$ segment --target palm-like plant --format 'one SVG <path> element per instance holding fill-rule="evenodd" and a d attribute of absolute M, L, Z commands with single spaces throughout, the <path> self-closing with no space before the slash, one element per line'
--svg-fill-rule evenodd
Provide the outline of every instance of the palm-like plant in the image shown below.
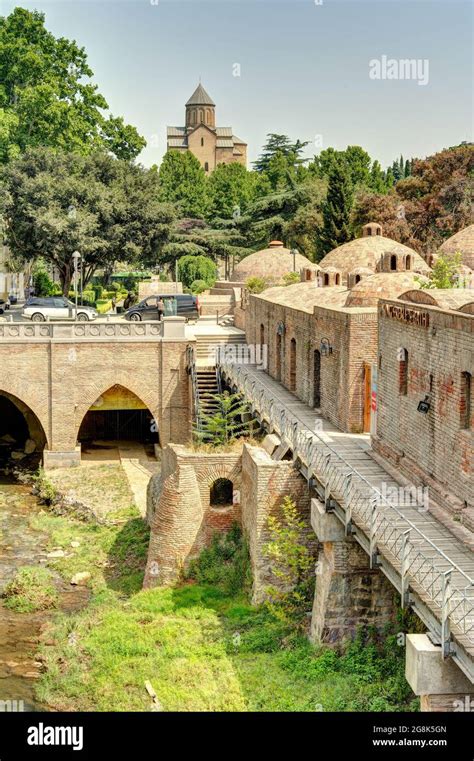
<path fill-rule="evenodd" d="M 228 444 L 244 433 L 250 434 L 254 427 L 255 421 L 244 419 L 250 411 L 248 404 L 242 400 L 240 394 L 225 391 L 218 394 L 210 395 L 209 399 L 216 403 L 216 409 L 209 413 L 201 412 L 200 417 L 200 426 L 195 428 L 195 434 L 198 440 L 216 446 Z"/>

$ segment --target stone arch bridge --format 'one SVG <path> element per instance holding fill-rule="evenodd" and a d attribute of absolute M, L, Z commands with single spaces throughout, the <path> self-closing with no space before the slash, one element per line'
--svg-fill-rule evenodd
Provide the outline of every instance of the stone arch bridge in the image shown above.
<path fill-rule="evenodd" d="M 186 349 L 190 342 L 185 336 L 183 319 L 168 318 L 167 324 L 114 322 L 102 323 L 0 323 L 0 397 L 7 397 L 24 416 L 32 439 L 42 451 L 45 468 L 79 463 L 81 456 L 78 435 L 84 417 L 97 400 L 112 388 L 120 387 L 143 403 L 155 421 L 161 446 L 169 442 L 184 443 L 189 439 L 191 428 L 191 409 L 190 386 L 186 363 Z"/>

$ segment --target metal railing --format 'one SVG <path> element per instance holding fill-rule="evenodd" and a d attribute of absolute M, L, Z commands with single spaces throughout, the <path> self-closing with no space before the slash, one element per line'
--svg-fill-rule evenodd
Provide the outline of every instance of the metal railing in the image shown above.
<path fill-rule="evenodd" d="M 219 367 L 229 383 L 235 385 L 245 396 L 255 411 L 268 422 L 270 429 L 275 431 L 291 446 L 293 453 L 324 486 L 327 495 L 331 495 L 344 510 L 347 534 L 353 522 L 368 537 L 370 545 L 370 561 L 372 565 L 377 552 L 384 555 L 400 574 L 402 590 L 402 605 L 410 587 L 417 592 L 439 621 L 444 655 L 449 655 L 451 633 L 463 635 L 468 638 L 470 646 L 474 648 L 474 583 L 472 578 L 411 521 L 404 515 L 401 509 L 385 496 L 316 431 L 310 431 L 287 410 L 256 377 L 250 366 L 228 363 L 223 360 Z"/>
<path fill-rule="evenodd" d="M 191 379 L 192 392 L 193 396 L 194 418 L 195 425 L 198 432 L 201 430 L 200 400 L 196 366 L 195 349 L 193 345 L 188 345 L 186 349 L 186 357 L 187 369 Z"/>

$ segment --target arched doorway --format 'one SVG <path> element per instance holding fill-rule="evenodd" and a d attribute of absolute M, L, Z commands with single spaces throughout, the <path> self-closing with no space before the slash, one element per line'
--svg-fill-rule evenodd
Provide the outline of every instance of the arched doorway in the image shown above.
<path fill-rule="evenodd" d="M 28 405 L 23 402 L 17 397 L 4 391 L 0 391 L 0 463 L 12 458 L 20 462 L 27 456 L 32 455 L 36 456 L 40 455 L 46 445 L 46 435 L 42 425 L 37 416 Z"/>
<path fill-rule="evenodd" d="M 210 491 L 210 507 L 225 507 L 233 504 L 233 483 L 229 479 L 223 478 L 218 478 L 211 484 Z"/>
<path fill-rule="evenodd" d="M 283 346 L 282 335 L 279 333 L 277 333 L 276 340 L 276 379 L 281 382 L 282 370 L 282 344 Z"/>
<path fill-rule="evenodd" d="M 290 390 L 295 393 L 296 389 L 296 339 L 292 337 L 290 344 L 290 363 L 289 384 Z"/>
<path fill-rule="evenodd" d="M 159 440 L 157 425 L 150 410 L 136 394 L 123 386 L 117 384 L 111 387 L 97 398 L 84 416 L 78 432 L 78 440 L 82 445 L 83 452 L 92 451 L 98 448 L 103 448 L 119 442 L 137 442 L 143 445 L 153 447 Z"/>
<path fill-rule="evenodd" d="M 321 403 L 321 393 L 320 384 L 321 380 L 320 376 L 321 366 L 321 355 L 319 350 L 314 350 L 313 369 L 313 405 L 315 408 L 319 408 Z"/>

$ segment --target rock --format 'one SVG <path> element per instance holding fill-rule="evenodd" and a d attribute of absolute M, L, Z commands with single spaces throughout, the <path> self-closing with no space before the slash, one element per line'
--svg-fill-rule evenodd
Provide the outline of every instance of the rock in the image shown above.
<path fill-rule="evenodd" d="M 58 549 L 51 552 L 47 553 L 47 558 L 58 558 L 66 556 L 64 550 L 62 550 Z"/>
<path fill-rule="evenodd" d="M 29 438 L 26 442 L 24 448 L 24 452 L 25 454 L 29 455 L 35 452 L 36 448 L 36 444 L 33 440 Z"/>
<path fill-rule="evenodd" d="M 76 548 L 80 547 L 80 542 L 76 541 L 72 541 L 71 543 L 71 547 Z"/>
<path fill-rule="evenodd" d="M 16 441 L 11 435 L 7 433 L 0 437 L 0 441 L 8 444 L 12 444 Z"/>
<path fill-rule="evenodd" d="M 73 585 L 78 585 L 85 584 L 91 577 L 91 573 L 87 572 L 79 572 L 74 575 L 71 579 L 70 584 Z"/>
<path fill-rule="evenodd" d="M 11 454 L 11 458 L 14 460 L 21 460 L 26 456 L 24 452 L 20 451 L 13 451 Z"/>

